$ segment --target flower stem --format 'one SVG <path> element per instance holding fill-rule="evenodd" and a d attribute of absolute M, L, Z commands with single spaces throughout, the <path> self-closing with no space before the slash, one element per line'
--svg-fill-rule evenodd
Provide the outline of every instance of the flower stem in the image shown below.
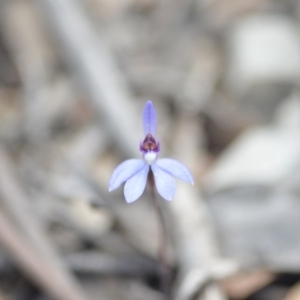
<path fill-rule="evenodd" d="M 170 286 L 171 282 L 170 269 L 168 265 L 167 252 L 168 231 L 167 228 L 163 212 L 161 207 L 156 196 L 154 178 L 153 173 L 149 172 L 148 178 L 148 182 L 150 187 L 152 201 L 159 220 L 161 230 L 159 246 L 158 251 L 158 257 L 159 269 L 161 289 L 165 295 L 167 300 L 171 300 L 171 291 Z"/>

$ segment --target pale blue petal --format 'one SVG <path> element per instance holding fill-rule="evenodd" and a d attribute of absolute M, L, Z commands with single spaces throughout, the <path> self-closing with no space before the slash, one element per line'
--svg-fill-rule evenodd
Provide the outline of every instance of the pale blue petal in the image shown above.
<path fill-rule="evenodd" d="M 129 203 L 133 202 L 139 198 L 142 194 L 145 188 L 147 180 L 149 169 L 149 165 L 145 164 L 138 172 L 129 179 L 126 182 L 124 188 L 124 195 L 127 203 Z"/>
<path fill-rule="evenodd" d="M 164 159 L 158 159 L 155 163 L 156 165 L 165 171 L 174 176 L 178 178 L 191 184 L 194 184 L 193 176 L 192 175 L 185 165 L 178 161 L 173 159 L 166 158 Z"/>
<path fill-rule="evenodd" d="M 109 183 L 109 191 L 116 189 L 123 183 L 135 174 L 142 169 L 145 164 L 145 162 L 141 159 L 130 159 L 121 163 L 114 171 L 111 176 Z"/>
<path fill-rule="evenodd" d="M 155 184 L 158 192 L 164 199 L 169 200 L 169 201 L 173 199 L 175 192 L 176 184 L 175 186 L 175 181 L 174 177 L 167 172 L 166 172 L 154 163 L 151 166 L 152 171 L 154 175 L 155 180 Z"/>
<path fill-rule="evenodd" d="M 155 136 L 156 130 L 156 114 L 154 106 L 152 102 L 150 101 L 148 101 L 145 105 L 143 113 L 143 122 L 144 132 L 146 136 L 149 132 L 152 136 Z"/>

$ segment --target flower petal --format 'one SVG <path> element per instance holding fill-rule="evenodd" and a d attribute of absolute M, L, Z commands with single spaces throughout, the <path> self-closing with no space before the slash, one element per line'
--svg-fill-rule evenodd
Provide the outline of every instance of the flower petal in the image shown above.
<path fill-rule="evenodd" d="M 134 175 L 129 179 L 126 182 L 124 188 L 124 195 L 127 203 L 129 203 L 133 202 L 139 198 L 142 194 L 145 188 L 148 174 L 149 170 L 149 165 L 145 164 L 141 170 L 140 170 Z"/>
<path fill-rule="evenodd" d="M 156 187 L 158 192 L 164 199 L 169 200 L 169 201 L 173 199 L 175 192 L 176 184 L 175 186 L 175 181 L 174 177 L 167 172 L 166 172 L 155 164 L 150 165 L 153 172 L 155 180 Z"/>
<path fill-rule="evenodd" d="M 116 189 L 123 183 L 135 174 L 142 169 L 145 164 L 145 162 L 141 159 L 130 159 L 121 163 L 114 171 L 111 176 L 109 183 L 109 191 L 115 190 Z"/>
<path fill-rule="evenodd" d="M 192 175 L 185 165 L 178 161 L 173 159 L 165 158 L 167 159 L 158 159 L 155 163 L 156 165 L 165 171 L 174 176 L 193 185 L 194 183 L 193 177 Z"/>
<path fill-rule="evenodd" d="M 146 136 L 149 132 L 152 136 L 155 136 L 156 130 L 156 114 L 154 106 L 152 102 L 150 101 L 148 101 L 145 105 L 143 113 L 143 122 L 144 132 Z"/>

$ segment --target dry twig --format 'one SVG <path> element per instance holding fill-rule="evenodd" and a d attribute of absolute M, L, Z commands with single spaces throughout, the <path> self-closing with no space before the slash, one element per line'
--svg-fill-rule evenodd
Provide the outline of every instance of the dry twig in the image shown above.
<path fill-rule="evenodd" d="M 3 227 L 1 226 L 3 243 L 10 251 L 16 261 L 20 263 L 25 270 L 41 283 L 46 290 L 56 295 L 60 295 L 58 299 L 64 299 L 68 300 L 72 299 L 82 300 L 86 299 L 83 292 L 78 284 L 71 274 L 66 268 L 57 254 L 43 231 L 41 222 L 39 222 L 31 210 L 28 209 L 30 202 L 24 194 L 15 178 L 10 160 L 4 149 L 0 148 L 0 192 L 3 205 L 22 230 L 26 237 L 22 237 L 8 220 L 3 213 L 2 219 Z M 7 229 L 11 234 L 6 233 Z M 56 286 L 54 288 L 54 281 Z"/>
<path fill-rule="evenodd" d="M 136 136 L 141 136 L 141 129 L 136 123 L 136 113 L 131 98 L 132 98 L 124 80 L 119 71 L 109 48 L 104 39 L 97 35 L 90 21 L 85 14 L 83 9 L 80 5 L 79 1 L 67 0 L 58 2 L 54 0 L 36 0 L 48 22 L 50 28 L 59 42 L 59 45 L 66 61 L 81 85 L 89 95 L 89 99 L 96 112 L 103 120 L 106 131 L 111 135 L 113 142 L 129 156 L 133 153 L 137 154 L 139 149 L 135 146 L 136 140 Z"/>

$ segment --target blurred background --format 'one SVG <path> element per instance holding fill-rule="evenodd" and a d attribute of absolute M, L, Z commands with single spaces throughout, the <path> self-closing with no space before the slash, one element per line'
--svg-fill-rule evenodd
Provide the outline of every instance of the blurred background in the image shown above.
<path fill-rule="evenodd" d="M 177 158 L 189 167 L 195 178 L 195 186 L 177 181 L 176 197 L 172 202 L 160 201 L 168 226 L 168 263 L 172 276 L 170 286 L 173 300 L 300 300 L 300 1 L 293 0 L 0 0 L 0 300 L 94 300 L 162 300 L 167 298 L 160 289 L 157 256 L 162 233 L 147 190 L 139 201 L 129 205 L 124 202 L 123 187 L 109 194 L 107 189 L 109 177 L 116 166 L 126 158 L 140 158 L 139 143 L 143 137 L 141 117 L 144 103 L 151 98 L 158 114 L 158 136 L 162 149 L 161 156 Z"/>

